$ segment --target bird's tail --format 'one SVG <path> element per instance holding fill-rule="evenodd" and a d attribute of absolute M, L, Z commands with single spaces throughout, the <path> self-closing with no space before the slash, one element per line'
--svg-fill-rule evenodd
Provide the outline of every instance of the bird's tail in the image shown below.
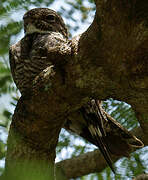
<path fill-rule="evenodd" d="M 87 126 L 83 132 L 81 134 L 82 138 L 83 137 L 97 146 L 100 150 L 106 161 L 113 172 L 115 173 L 115 172 L 108 147 L 108 146 L 105 140 L 106 132 L 104 127 L 104 123 L 108 122 L 107 121 L 107 119 L 105 115 L 102 110 L 101 102 L 93 99 L 88 103 L 87 107 L 82 107 L 80 110 L 84 119 L 85 119 Z"/>
<path fill-rule="evenodd" d="M 131 152 L 132 148 L 140 148 L 144 146 L 141 140 L 140 140 L 133 135 L 119 123 L 109 115 L 105 112 L 101 105 L 101 101 L 92 99 L 85 106 L 81 107 L 78 111 L 71 113 L 70 114 L 67 119 L 66 123 L 64 124 L 64 128 L 67 130 L 75 133 L 87 140 L 91 143 L 97 146 L 100 150 L 105 159 L 109 166 L 115 174 L 115 172 L 111 158 L 109 154 L 113 154 L 117 156 L 123 156 L 123 155 L 128 157 L 130 152 Z"/>

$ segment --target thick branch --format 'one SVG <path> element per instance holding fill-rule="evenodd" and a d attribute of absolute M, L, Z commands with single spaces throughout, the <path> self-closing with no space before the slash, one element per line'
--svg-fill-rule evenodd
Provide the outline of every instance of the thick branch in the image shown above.
<path fill-rule="evenodd" d="M 24 164 L 27 163 L 28 170 L 31 165 L 31 163 L 36 164 L 37 168 L 44 174 L 45 169 L 49 171 L 48 174 L 48 178 L 52 175 L 53 177 L 53 169 L 55 157 L 56 156 L 55 151 L 56 146 L 58 141 L 58 137 L 62 126 L 64 122 L 64 119 L 60 118 L 60 113 L 55 115 L 54 110 L 56 111 L 59 107 L 61 111 L 62 109 L 57 101 L 58 101 L 58 97 L 54 96 L 56 98 L 51 100 L 47 92 L 47 94 L 43 92 L 38 94 L 37 96 L 29 97 L 24 97 L 22 96 L 19 100 L 13 116 L 12 122 L 10 127 L 8 139 L 8 144 L 6 162 L 6 171 L 9 176 L 11 172 L 15 177 L 14 168 L 18 169 L 19 173 L 24 171 Z M 56 106 L 52 111 L 52 105 L 50 108 L 46 100 L 50 102 L 50 104 L 54 103 L 58 104 Z M 45 164 L 45 168 L 43 168 L 44 166 Z"/>
<path fill-rule="evenodd" d="M 133 0 L 131 1 L 127 0 L 123 1 L 113 0 L 96 0 L 96 13 L 95 18 L 91 26 L 77 40 L 73 37 L 73 44 L 75 55 L 75 59 L 67 65 L 67 70 L 68 74 L 67 81 L 73 87 L 79 88 L 83 93 L 94 98 L 105 99 L 109 98 L 109 97 L 126 102 L 132 105 L 140 124 L 145 133 L 148 134 L 148 117 L 147 113 L 148 101 L 148 34 L 148 28 L 147 24 L 148 20 L 148 14 L 147 9 L 148 5 L 148 1 Z"/>
<path fill-rule="evenodd" d="M 127 102 L 127 103 L 131 104 L 136 113 L 141 126 L 144 132 L 144 140 L 148 135 L 148 116 L 147 112 L 148 102 L 148 74 L 147 70 L 148 56 L 148 41 L 147 14 L 148 0 L 130 0 L 121 1 L 117 0 L 100 0 L 96 1 L 97 9 L 94 21 L 87 31 L 83 33 L 80 37 L 72 39 L 72 54 L 63 56 L 67 60 L 66 66 L 64 63 L 62 71 L 58 69 L 55 76 L 51 82 L 50 87 L 47 92 L 43 91 L 36 96 L 23 100 L 18 106 L 13 119 L 8 142 L 8 146 L 7 165 L 16 159 L 24 157 L 29 159 L 33 152 L 33 157 L 38 158 L 42 158 L 42 152 L 45 151 L 44 161 L 46 158 L 46 154 L 48 160 L 53 162 L 55 154 L 54 154 L 59 132 L 63 124 L 67 114 L 77 109 L 88 100 L 88 96 L 99 99 L 106 99 L 110 97 Z M 75 161 L 77 165 L 79 161 L 84 164 L 75 167 L 83 168 L 78 176 L 86 174 L 97 170 L 100 165 L 95 161 L 94 165 L 90 167 L 89 165 L 90 161 L 89 156 L 82 155 L 83 162 L 77 158 L 73 161 Z M 23 143 L 14 137 L 15 130 L 21 136 Z M 23 150 L 24 142 L 28 143 L 25 151 Z M 91 169 L 85 171 L 84 165 L 86 165 Z M 70 163 L 68 159 L 63 166 L 67 168 L 66 162 Z M 106 167 L 102 158 L 102 167 Z M 97 159 L 93 154 L 91 159 Z M 63 169 L 65 174 L 70 172 Z M 67 174 L 67 177 L 72 177 L 72 175 Z M 30 144 L 32 144 L 31 151 L 30 150 Z M 116 156 L 112 158 L 116 161 Z M 94 154 L 99 158 L 97 154 Z"/>
<path fill-rule="evenodd" d="M 89 152 L 73 158 L 72 159 L 68 159 L 57 163 L 56 164 L 57 167 L 62 169 L 63 173 L 67 178 L 67 179 L 79 177 L 86 175 L 90 173 L 93 173 L 100 172 L 105 168 L 107 167 L 107 164 L 99 150 L 94 150 L 96 151 Z M 134 135 L 139 137 L 145 144 L 146 145 L 148 145 L 148 143 L 146 144 L 144 140 L 148 138 L 148 137 L 144 136 L 144 135 L 142 132 L 141 128 L 138 128 L 134 130 Z M 112 156 L 113 163 L 119 159 L 124 156 Z M 135 149 L 132 150 L 135 151 Z"/>

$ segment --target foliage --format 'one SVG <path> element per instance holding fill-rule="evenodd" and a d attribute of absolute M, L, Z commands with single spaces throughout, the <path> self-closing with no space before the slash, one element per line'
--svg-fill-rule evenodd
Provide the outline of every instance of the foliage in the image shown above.
<path fill-rule="evenodd" d="M 22 35 L 22 28 L 23 24 L 21 19 L 25 11 L 34 7 L 52 7 L 60 13 L 64 18 L 70 31 L 71 35 L 75 34 L 91 23 L 94 14 L 95 8 L 93 0 L 60 0 L 62 1 L 51 0 L 1 0 L 0 5 L 0 46 L 0 96 L 2 97 L 0 100 L 5 99 L 6 94 L 9 98 L 9 107 L 0 107 L 0 131 L 1 135 L 0 140 L 0 157 L 1 161 L 5 156 L 6 148 L 6 141 L 3 140 L 3 136 L 4 136 L 8 133 L 8 129 L 13 110 L 19 97 L 19 93 L 16 88 L 12 80 L 8 60 L 8 50 L 9 46 L 17 41 Z M 106 168 L 102 173 L 89 175 L 78 179 L 84 180 L 88 179 L 93 180 L 99 179 L 100 180 L 113 178 L 118 179 L 127 179 L 144 171 L 148 165 L 143 157 L 147 155 L 148 157 L 148 153 L 146 152 L 147 148 L 143 148 L 142 150 L 139 150 L 131 154 L 131 159 L 123 158 L 117 162 L 115 166 L 120 168 L 117 169 L 118 175 L 115 177 L 109 168 Z M 69 157 L 78 155 L 85 152 L 92 150 L 95 148 L 94 146 L 75 135 L 71 135 L 63 129 L 60 135 L 60 140 L 57 149 L 57 160 L 61 160 Z M 104 107 L 108 113 L 112 115 L 116 119 L 123 125 L 130 130 L 138 126 L 135 116 L 131 108 L 128 104 L 111 99 L 104 102 Z M 2 173 L 3 166 L 0 170 Z"/>

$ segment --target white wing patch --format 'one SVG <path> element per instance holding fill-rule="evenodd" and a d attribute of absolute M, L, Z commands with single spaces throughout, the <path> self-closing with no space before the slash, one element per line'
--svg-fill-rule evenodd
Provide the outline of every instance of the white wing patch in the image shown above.
<path fill-rule="evenodd" d="M 93 125 L 89 125 L 89 127 L 88 128 L 92 135 L 92 136 L 96 136 L 99 135 L 99 137 L 102 137 L 102 134 L 99 128 L 95 128 Z"/>

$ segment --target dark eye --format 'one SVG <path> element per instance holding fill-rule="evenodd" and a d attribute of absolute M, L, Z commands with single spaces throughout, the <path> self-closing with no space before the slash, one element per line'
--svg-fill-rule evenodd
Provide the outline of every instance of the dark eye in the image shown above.
<path fill-rule="evenodd" d="M 54 22 L 55 20 L 55 16 L 53 15 L 48 15 L 47 17 L 48 21 Z"/>

